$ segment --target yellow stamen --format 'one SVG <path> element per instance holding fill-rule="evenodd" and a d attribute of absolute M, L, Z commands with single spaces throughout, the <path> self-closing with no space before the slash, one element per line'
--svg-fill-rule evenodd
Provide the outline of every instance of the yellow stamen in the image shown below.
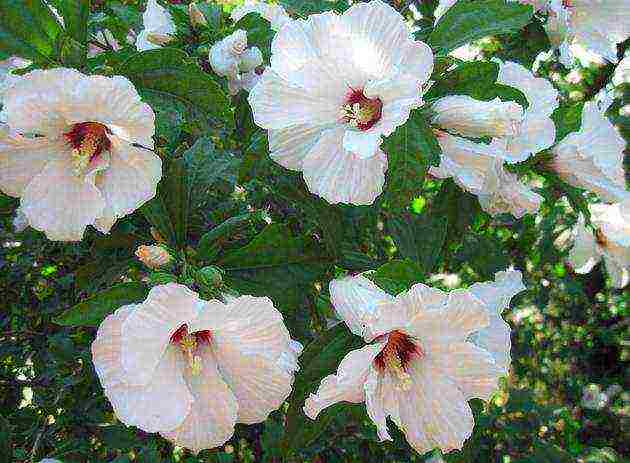
<path fill-rule="evenodd" d="M 181 349 L 182 348 L 183 352 L 187 359 L 193 376 L 197 375 L 201 372 L 202 368 L 202 361 L 200 357 L 193 354 L 197 347 L 197 342 L 195 336 L 187 335 L 181 339 L 180 344 Z"/>
<path fill-rule="evenodd" d="M 354 103 L 353 105 L 347 104 L 342 107 L 342 118 L 347 120 L 350 125 L 354 127 L 358 126 L 360 124 L 367 124 L 375 117 L 376 113 L 376 107 L 372 105 L 366 105 L 364 106 L 358 103 Z"/>
<path fill-rule="evenodd" d="M 403 369 L 401 361 L 397 354 L 394 352 L 388 352 L 385 357 L 385 364 L 388 370 L 395 375 L 398 380 L 396 387 L 399 390 L 405 391 L 409 391 L 413 383 L 410 375 Z"/>

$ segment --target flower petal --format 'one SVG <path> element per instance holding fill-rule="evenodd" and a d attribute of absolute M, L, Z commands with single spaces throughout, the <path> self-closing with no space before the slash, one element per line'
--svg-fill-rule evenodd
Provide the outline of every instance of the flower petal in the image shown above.
<path fill-rule="evenodd" d="M 344 132 L 343 141 L 343 149 L 347 152 L 352 153 L 362 160 L 366 160 L 374 156 L 377 152 L 379 147 L 382 142 L 382 138 L 379 132 L 374 131 L 364 132 L 352 129 L 349 129 Z"/>
<path fill-rule="evenodd" d="M 51 161 L 44 168 L 41 173 L 34 178 L 23 191 L 21 202 L 21 208 L 33 228 L 43 231 L 49 240 L 68 241 L 77 241 L 82 239 L 86 226 L 93 224 L 105 208 L 105 201 L 98 189 L 86 179 L 75 175 L 69 161 Z"/>
<path fill-rule="evenodd" d="M 496 364 L 493 356 L 488 352 L 468 342 L 456 342 L 435 346 L 426 353 L 426 360 L 432 362 L 435 368 L 447 376 L 463 392 L 466 399 L 477 398 L 488 400 L 498 387 L 498 380 L 505 372 Z"/>
<path fill-rule="evenodd" d="M 342 401 L 354 403 L 358 403 L 364 401 L 364 385 L 366 381 L 374 360 L 384 347 L 385 343 L 375 343 L 350 352 L 345 356 L 338 367 L 336 375 L 330 375 L 324 378 L 315 394 L 310 394 L 304 405 L 304 412 L 310 419 L 316 419 L 320 412 L 330 406 Z"/>
<path fill-rule="evenodd" d="M 285 129 L 269 130 L 268 134 L 270 157 L 276 162 L 287 169 L 296 170 L 302 170 L 303 161 L 311 149 L 317 142 L 323 129 L 322 126 L 307 124 L 302 124 Z"/>
<path fill-rule="evenodd" d="M 568 258 L 569 263 L 576 273 L 583 274 L 589 273 L 601 259 L 601 255 L 599 251 L 595 237 L 591 231 L 586 228 L 584 219 L 581 215 L 578 222 L 574 230 L 574 244 Z"/>
<path fill-rule="evenodd" d="M 344 203 L 359 205 L 371 205 L 381 192 L 385 181 L 385 172 L 387 168 L 387 157 L 380 151 L 369 159 L 363 159 L 359 156 L 343 149 L 344 128 L 328 130 L 322 133 L 318 141 L 313 147 L 303 162 L 303 173 L 305 182 L 312 193 L 322 197 L 331 204 Z"/>
<path fill-rule="evenodd" d="M 195 319 L 203 305 L 197 294 L 186 287 L 175 283 L 156 286 L 152 288 L 146 300 L 124 322 L 122 328 L 122 366 L 126 372 L 128 383 L 134 385 L 143 385 L 148 383 L 155 374 L 155 370 L 169 344 L 170 338 L 175 331 L 184 324 L 189 323 Z"/>
<path fill-rule="evenodd" d="M 51 142 L 46 139 L 30 139 L 17 135 L 13 136 L 5 132 L 0 124 L 0 189 L 6 194 L 16 197 L 20 197 L 26 187 L 44 168 L 48 161 L 60 159 L 63 154 L 69 150 L 61 143 Z"/>
<path fill-rule="evenodd" d="M 150 151 L 133 146 L 119 139 L 113 139 L 112 145 L 110 165 L 97 179 L 97 185 L 104 195 L 109 213 L 119 218 L 131 213 L 155 196 L 158 183 L 162 175 L 162 163 L 160 158 Z"/>
<path fill-rule="evenodd" d="M 504 158 L 507 162 L 514 163 L 524 161 L 532 155 L 551 147 L 554 143 L 556 133 L 554 121 L 549 117 L 541 114 L 527 112 L 519 127 L 518 132 L 513 136 L 506 137 L 506 144 L 505 148 L 506 154 Z"/>
<path fill-rule="evenodd" d="M 380 333 L 374 332 L 374 328 L 380 317 L 381 308 L 390 305 L 395 299 L 386 293 L 365 277 L 359 276 L 332 280 L 329 286 L 331 301 L 338 315 L 346 324 L 352 333 L 363 337 L 369 342 Z"/>
<path fill-rule="evenodd" d="M 98 376 L 107 396 L 111 403 L 118 418 L 125 424 L 137 426 L 148 432 L 153 432 L 173 428 L 181 424 L 190 411 L 192 399 L 183 378 L 183 366 L 181 354 L 172 349 L 167 351 L 156 368 L 156 374 L 153 380 L 145 386 L 131 386 L 126 383 L 126 376 L 121 364 L 121 331 L 123 322 L 141 305 L 130 305 L 122 307 L 104 320 L 100 326 L 95 340 L 92 345 L 92 358 Z"/>
<path fill-rule="evenodd" d="M 501 64 L 497 81 L 498 83 L 514 87 L 522 91 L 529 103 L 527 114 L 537 114 L 543 116 L 549 116 L 559 106 L 558 92 L 547 79 L 535 77 L 532 72 L 520 64 L 512 62 L 506 62 Z"/>
<path fill-rule="evenodd" d="M 235 397 L 221 377 L 214 357 L 209 346 L 202 346 L 199 351 L 203 367 L 200 374 L 192 375 L 190 368 L 185 370 L 185 378 L 193 396 L 193 402 L 191 411 L 181 425 L 173 430 L 160 431 L 162 436 L 180 446 L 186 447 L 196 453 L 202 450 L 218 447 L 226 442 L 233 434 L 239 406 Z"/>

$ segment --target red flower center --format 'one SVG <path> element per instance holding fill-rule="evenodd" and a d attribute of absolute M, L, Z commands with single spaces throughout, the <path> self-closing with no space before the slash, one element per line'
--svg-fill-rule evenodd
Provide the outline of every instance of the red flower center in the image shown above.
<path fill-rule="evenodd" d="M 211 340 L 211 332 L 208 330 L 203 330 L 191 333 L 189 333 L 187 324 L 183 324 L 174 332 L 170 339 L 170 343 L 180 348 L 188 363 L 188 366 L 193 376 L 199 374 L 203 368 L 201 355 L 197 355 L 198 347 L 202 344 L 210 344 Z"/>
<path fill-rule="evenodd" d="M 362 89 L 351 89 L 348 93 L 345 103 L 342 107 L 341 114 L 342 121 L 362 131 L 367 131 L 379 121 L 382 115 L 382 101 L 378 98 L 371 98 L 366 97 Z"/>
<path fill-rule="evenodd" d="M 398 380 L 398 387 L 402 390 L 408 390 L 411 386 L 411 378 L 408 372 L 408 368 L 412 360 L 421 358 L 424 355 L 418 343 L 405 333 L 396 330 L 388 333 L 387 343 L 384 348 L 375 358 L 374 364 L 377 369 L 382 372 L 388 371 L 394 377 Z M 377 341 L 383 338 L 381 336 Z"/>
<path fill-rule="evenodd" d="M 64 134 L 66 140 L 73 150 L 72 156 L 75 169 L 78 173 L 82 172 L 89 164 L 93 160 L 103 152 L 111 150 L 111 142 L 108 136 L 111 133 L 105 125 L 95 122 L 84 122 L 73 125 L 70 131 Z"/>
<path fill-rule="evenodd" d="M 174 345 L 179 345 L 185 337 L 194 337 L 195 341 L 199 344 L 203 343 L 210 344 L 211 340 L 211 332 L 208 330 L 203 330 L 199 331 L 189 334 L 187 324 L 183 324 L 174 332 L 170 339 L 170 343 Z"/>

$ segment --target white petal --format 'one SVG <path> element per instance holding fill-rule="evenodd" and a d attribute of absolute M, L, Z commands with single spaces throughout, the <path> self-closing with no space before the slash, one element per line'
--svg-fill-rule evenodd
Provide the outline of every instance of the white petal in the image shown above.
<path fill-rule="evenodd" d="M 439 0 L 439 3 L 434 13 L 436 24 L 447 11 L 456 3 L 457 3 L 457 0 Z"/>
<path fill-rule="evenodd" d="M 344 203 L 359 205 L 371 205 L 381 192 L 385 181 L 385 172 L 387 168 L 387 157 L 380 151 L 369 159 L 362 159 L 357 155 L 343 149 L 343 138 L 344 128 L 324 131 L 303 162 L 303 173 L 305 182 L 312 193 L 322 197 L 331 204 Z"/>
<path fill-rule="evenodd" d="M 398 401 L 395 392 L 395 385 L 389 373 L 380 373 L 373 366 L 369 371 L 364 388 L 365 402 L 368 415 L 377 428 L 377 433 L 380 441 L 393 440 L 388 431 L 386 417 L 391 416 L 393 420 L 398 422 Z"/>
<path fill-rule="evenodd" d="M 444 452 L 456 449 L 460 449 L 473 432 L 474 420 L 470 409 L 463 394 L 451 380 L 431 369 L 429 362 L 413 362 L 411 366 L 410 373 L 413 381 L 411 390 L 398 392 L 399 408 L 399 426 L 404 433 L 409 444 L 422 455 L 437 446 Z"/>
<path fill-rule="evenodd" d="M 343 149 L 348 152 L 355 154 L 362 160 L 366 160 L 374 156 L 377 152 L 382 140 L 380 133 L 369 131 L 364 132 L 352 129 L 349 129 L 344 132 L 343 143 Z"/>
<path fill-rule="evenodd" d="M 69 241 L 77 241 L 82 239 L 86 226 L 92 224 L 101 214 L 105 206 L 105 201 L 98 189 L 86 179 L 75 175 L 69 161 L 51 161 L 45 167 L 42 172 L 33 179 L 24 190 L 21 201 L 21 208 L 33 228 L 43 231 L 50 240 Z"/>
<path fill-rule="evenodd" d="M 624 264 L 620 263 L 613 259 L 604 256 L 607 271 L 612 281 L 612 286 L 616 288 L 621 289 L 625 288 L 630 282 L 630 259 L 626 259 Z"/>
<path fill-rule="evenodd" d="M 487 351 L 467 342 L 458 342 L 433 346 L 431 350 L 426 353 L 426 360 L 432 362 L 433 366 L 449 378 L 463 392 L 466 399 L 477 398 L 488 400 L 498 387 L 498 380 L 505 372 L 496 364 L 493 356 Z"/>
<path fill-rule="evenodd" d="M 206 329 L 211 331 L 212 340 L 211 344 L 222 376 L 236 397 L 239 404 L 238 422 L 249 423 L 256 423 L 264 421 L 271 411 L 278 409 L 291 392 L 293 380 L 293 370 L 285 366 L 293 364 L 297 370 L 297 353 L 280 313 L 268 298 L 242 296 L 225 304 L 218 301 L 211 301 L 191 327 L 191 331 Z"/>
<path fill-rule="evenodd" d="M 511 343 L 510 338 L 511 328 L 502 317 L 502 313 L 509 305 L 512 297 L 526 289 L 522 282 L 522 274 L 518 271 L 509 270 L 495 273 L 495 282 L 477 283 L 469 288 L 470 293 L 481 302 L 489 317 L 489 325 L 473 334 L 467 339 L 476 345 L 486 350 L 492 354 L 498 367 L 506 374 L 509 368 Z"/>
<path fill-rule="evenodd" d="M 203 304 L 198 295 L 184 286 L 173 283 L 156 286 L 152 288 L 146 300 L 124 321 L 122 329 L 122 365 L 127 374 L 127 380 L 129 384 L 140 385 L 147 384 L 154 375 L 155 369 L 167 347 L 174 332 L 184 324 L 189 323 L 196 318 Z"/>
<path fill-rule="evenodd" d="M 322 131 L 322 126 L 303 124 L 285 129 L 273 130 L 269 130 L 268 135 L 270 156 L 273 160 L 287 169 L 296 170 L 302 170 L 303 161 L 313 146 L 317 143 Z"/>
<path fill-rule="evenodd" d="M 374 325 L 379 322 L 381 307 L 388 307 L 395 299 L 366 278 L 361 275 L 332 280 L 329 287 L 331 300 L 337 314 L 354 334 L 364 337 L 368 342 L 381 333 L 374 332 Z"/>
<path fill-rule="evenodd" d="M 21 196 L 25 187 L 42 171 L 48 161 L 59 159 L 68 150 L 60 143 L 50 142 L 45 139 L 29 139 L 17 135 L 13 136 L 3 131 L 0 125 L 0 189 L 6 194 L 16 197 Z"/>
<path fill-rule="evenodd" d="M 420 339 L 423 349 L 429 349 L 432 344 L 439 343 L 461 341 L 465 340 L 469 334 L 487 327 L 489 323 L 489 315 L 478 300 L 467 291 L 457 290 L 448 293 L 448 299 L 441 304 L 434 304 L 434 297 L 426 298 L 426 286 L 417 283 L 408 292 L 406 298 L 410 304 L 415 304 L 416 313 L 410 321 L 405 331 L 409 334 Z M 424 303 L 428 300 L 429 304 Z"/>
<path fill-rule="evenodd" d="M 106 394 L 111 403 L 118 418 L 125 424 L 137 426 L 148 432 L 171 429 L 181 424 L 190 411 L 192 398 L 182 376 L 183 368 L 181 355 L 173 349 L 166 353 L 156 368 L 157 373 L 152 381 L 145 386 L 131 386 L 126 383 L 126 376 L 121 364 L 121 330 L 123 322 L 141 305 L 129 305 L 122 307 L 104 320 L 100 326 L 95 340 L 92 345 L 92 356 L 95 368 Z"/>
<path fill-rule="evenodd" d="M 208 346 L 202 346 L 199 353 L 202 360 L 202 370 L 200 374 L 192 375 L 189 367 L 186 369 L 185 378 L 193 396 L 193 403 L 189 414 L 181 425 L 172 431 L 168 430 L 162 431 L 161 435 L 178 445 L 189 449 L 196 453 L 202 450 L 213 448 L 223 445 L 232 436 L 239 406 L 232 392 L 221 378 L 214 358 Z"/>
<path fill-rule="evenodd" d="M 342 401 L 354 403 L 358 403 L 364 401 L 364 386 L 374 360 L 384 347 L 384 343 L 375 343 L 353 351 L 349 352 L 340 363 L 336 375 L 329 375 L 323 379 L 316 393 L 309 396 L 304 404 L 304 412 L 310 419 L 316 419 L 320 412 L 330 406 Z"/>
<path fill-rule="evenodd" d="M 160 158 L 150 151 L 132 146 L 121 140 L 112 140 L 112 147 L 109 167 L 104 171 L 97 181 L 97 185 L 104 195 L 110 213 L 119 218 L 131 213 L 155 196 L 158 183 L 162 174 L 162 163 Z"/>
<path fill-rule="evenodd" d="M 536 114 L 544 116 L 550 116 L 553 111 L 558 107 L 558 92 L 547 79 L 535 77 L 532 72 L 520 64 L 511 62 L 501 64 L 497 81 L 498 83 L 514 87 L 522 91 L 529 103 L 527 111 L 530 114 Z"/>
<path fill-rule="evenodd" d="M 146 30 L 153 31 L 164 30 L 164 33 L 174 33 L 176 30 L 175 25 L 169 12 L 156 1 L 158 0 L 148 0 L 146 9 L 143 15 L 143 24 Z"/>
<path fill-rule="evenodd" d="M 143 29 L 137 36 L 135 44 L 138 51 L 144 51 L 161 48 L 159 45 L 153 43 L 148 40 L 148 36 L 151 32 L 147 29 Z"/>
<path fill-rule="evenodd" d="M 580 217 L 579 221 L 574 230 L 574 244 L 568 258 L 569 263 L 576 273 L 584 274 L 589 273 L 600 260 L 601 256 L 595 237 L 591 231 L 586 228 L 584 218 Z"/>
<path fill-rule="evenodd" d="M 246 0 L 244 4 L 234 9 L 231 14 L 231 19 L 235 22 L 237 22 L 248 14 L 254 12 L 259 14 L 270 23 L 272 30 L 278 31 L 283 26 L 292 20 L 281 5 L 275 4 L 269 4 L 263 1 L 251 0 Z"/>
<path fill-rule="evenodd" d="M 486 136 L 499 137 L 514 135 L 523 118 L 523 110 L 521 106 L 513 102 L 503 102 L 497 98 L 491 101 L 480 101 L 466 95 L 450 95 L 438 99 L 432 106 L 436 114 L 432 121 L 443 128 L 465 137 L 477 138 Z"/>
<path fill-rule="evenodd" d="M 263 74 L 259 82 L 250 93 L 248 100 L 252 109 L 255 123 L 259 126 L 266 129 L 280 129 L 301 124 L 335 124 L 339 118 L 340 111 L 343 101 L 344 91 L 340 91 L 338 95 L 325 92 L 324 89 L 315 87 L 307 88 L 297 86 L 291 82 L 284 80 L 274 71 L 268 68 Z"/>
<path fill-rule="evenodd" d="M 531 156 L 550 147 L 554 144 L 556 134 L 555 125 L 552 119 L 547 116 L 536 113 L 527 112 L 523 120 L 519 126 L 516 134 L 506 137 L 507 144 L 505 148 L 506 152 L 505 160 L 511 163 L 524 161 Z"/>

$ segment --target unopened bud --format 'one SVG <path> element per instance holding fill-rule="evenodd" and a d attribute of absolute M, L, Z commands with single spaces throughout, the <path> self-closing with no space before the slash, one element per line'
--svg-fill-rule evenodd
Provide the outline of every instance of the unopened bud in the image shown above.
<path fill-rule="evenodd" d="M 160 246 L 149 246 L 143 245 L 138 247 L 135 253 L 137 257 L 143 264 L 152 269 L 156 269 L 168 264 L 172 259 L 167 250 Z"/>
<path fill-rule="evenodd" d="M 194 27 L 205 26 L 207 25 L 207 21 L 203 13 L 200 11 L 195 2 L 191 2 L 188 8 L 189 18 L 191 23 Z"/>
<path fill-rule="evenodd" d="M 147 36 L 147 41 L 155 45 L 159 46 L 163 46 L 167 44 L 173 40 L 172 36 L 167 34 L 153 33 L 149 33 Z"/>
<path fill-rule="evenodd" d="M 196 272 L 195 279 L 198 283 L 207 288 L 217 288 L 221 286 L 222 282 L 222 276 L 221 271 L 216 267 L 212 266 L 208 266 L 201 269 Z"/>

